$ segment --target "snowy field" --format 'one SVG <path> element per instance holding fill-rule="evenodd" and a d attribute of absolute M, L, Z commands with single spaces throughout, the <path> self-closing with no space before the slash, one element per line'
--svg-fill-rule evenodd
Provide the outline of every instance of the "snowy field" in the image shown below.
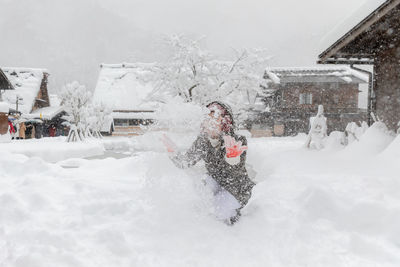
<path fill-rule="evenodd" d="M 169 160 L 156 134 L 132 138 L 107 138 L 103 141 L 74 144 L 69 149 L 63 139 L 23 141 L 0 145 L 0 266 L 40 267 L 47 266 L 217 266 L 314 266 L 318 267 L 359 266 L 400 266 L 400 139 L 383 134 L 376 129 L 370 129 L 361 140 L 345 148 L 333 146 L 322 151 L 312 151 L 304 149 L 305 136 L 282 138 L 269 138 L 249 139 L 248 161 L 256 173 L 253 197 L 244 211 L 241 219 L 235 226 L 228 226 L 214 218 L 210 192 L 205 189 L 201 181 L 205 169 L 200 165 L 188 170 L 177 169 Z M 171 136 L 187 147 L 194 137 L 179 138 Z"/>

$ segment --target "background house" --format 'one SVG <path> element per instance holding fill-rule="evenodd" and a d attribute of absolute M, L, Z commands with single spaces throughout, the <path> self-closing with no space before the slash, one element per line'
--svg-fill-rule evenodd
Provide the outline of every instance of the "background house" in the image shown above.
<path fill-rule="evenodd" d="M 302 68 L 270 68 L 266 70 L 264 77 L 266 82 L 263 86 L 263 96 L 259 96 L 259 99 L 264 102 L 265 108 L 263 112 L 259 112 L 253 120 L 252 130 L 255 135 L 259 134 L 268 135 L 293 135 L 302 132 L 307 132 L 309 128 L 309 118 L 315 115 L 319 105 L 323 105 L 325 109 L 325 114 L 328 119 L 328 131 L 340 130 L 344 130 L 347 124 L 352 121 L 360 121 L 366 119 L 366 112 L 359 109 L 358 104 L 359 92 L 359 84 L 368 82 L 368 75 L 357 71 L 347 67 L 308 67 Z"/>
<path fill-rule="evenodd" d="M 107 125 L 103 125 L 103 132 L 113 131 L 112 135 L 135 135 L 143 133 L 143 128 L 153 123 L 155 118 L 155 112 L 158 107 L 157 103 L 148 101 L 148 96 L 153 90 L 153 85 L 149 78 L 150 72 L 150 68 L 154 65 L 150 64 L 142 63 L 129 64 L 126 63 L 122 64 L 102 64 L 97 84 L 95 89 L 93 98 L 94 102 L 105 104 L 107 108 L 112 109 L 112 115 L 113 121 L 108 122 Z"/>
<path fill-rule="evenodd" d="M 36 118 L 31 113 L 46 107 L 50 106 L 49 96 L 47 87 L 48 81 L 48 71 L 44 69 L 28 68 L 18 68 L 2 67 L 3 73 L 9 81 L 14 89 L 5 91 L 2 96 L 4 101 L 8 103 L 10 107 L 9 111 L 14 124 L 25 123 L 27 127 L 26 138 L 34 137 L 29 133 L 35 132 L 35 138 L 40 138 L 47 129 L 40 117 Z M 31 129 L 35 128 L 35 131 Z"/>
<path fill-rule="evenodd" d="M 318 63 L 325 64 L 373 65 L 374 79 L 370 86 L 368 106 L 368 110 L 376 114 L 379 119 L 383 120 L 390 129 L 397 130 L 400 119 L 400 20 L 400 0 L 387 0 L 382 5 L 376 6 L 383 1 L 378 1 L 375 6 L 366 5 L 351 17 L 353 28 L 344 27 L 345 31 L 332 33 L 333 37 L 329 47 L 324 52 L 320 54 Z"/>
<path fill-rule="evenodd" d="M 2 94 L 7 90 L 14 90 L 13 86 L 12 85 L 5 74 L 4 74 L 2 70 L 0 68 L 0 135 L 6 134 L 8 129 L 8 119 L 9 107 L 8 103 L 4 102 L 2 102 Z"/>
<path fill-rule="evenodd" d="M 7 77 L 1 69 L 0 67 L 0 101 L 2 101 L 2 94 L 7 90 L 14 90 L 14 89 L 11 83 L 8 79 Z"/>
<path fill-rule="evenodd" d="M 3 71 L 15 90 L 8 90 L 3 93 L 3 100 L 9 103 L 12 109 L 23 114 L 28 114 L 36 109 L 49 106 L 50 104 L 47 87 L 48 79 L 48 74 L 47 70 L 43 69 L 21 68 L 14 68 L 2 67 Z"/>
<path fill-rule="evenodd" d="M 45 137 L 64 136 L 68 136 L 69 129 L 64 124 L 65 121 L 64 116 L 68 115 L 63 107 L 59 106 L 50 106 L 48 107 L 40 108 L 35 110 L 31 113 L 24 116 L 25 119 L 30 120 L 36 120 L 42 122 L 36 128 L 36 138 Z"/>

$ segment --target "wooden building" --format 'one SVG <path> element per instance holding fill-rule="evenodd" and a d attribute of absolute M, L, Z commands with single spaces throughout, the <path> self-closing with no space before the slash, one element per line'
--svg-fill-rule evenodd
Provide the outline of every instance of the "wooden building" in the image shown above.
<path fill-rule="evenodd" d="M 50 104 L 47 86 L 49 73 L 44 69 L 22 68 L 14 68 L 2 67 L 3 72 L 10 82 L 15 90 L 6 91 L 3 95 L 3 100 L 9 103 L 12 108 L 23 114 L 28 114 L 37 109 L 50 106 Z"/>
<path fill-rule="evenodd" d="M 102 133 L 122 136 L 129 135 L 135 135 L 142 134 L 147 126 L 153 123 L 155 119 L 155 112 L 158 108 L 158 104 L 147 100 L 148 95 L 152 92 L 154 88 L 152 82 L 148 77 L 153 64 L 141 63 L 129 64 L 128 62 L 123 64 L 102 64 L 97 84 L 94 93 L 93 98 L 96 103 L 103 104 L 107 107 L 112 109 L 112 120 L 108 120 L 102 128 Z"/>
<path fill-rule="evenodd" d="M 26 132 L 28 133 L 31 129 L 35 128 L 36 137 L 41 137 L 44 129 L 43 126 L 43 121 L 39 119 L 33 119 L 31 113 L 36 110 L 51 106 L 50 105 L 49 96 L 47 87 L 49 74 L 46 69 L 26 68 L 18 68 L 2 67 L 3 73 L 9 81 L 14 89 L 6 91 L 2 94 L 3 100 L 9 104 L 10 108 L 10 112 L 9 112 L 13 119 L 17 119 L 18 124 L 23 122 L 28 126 Z M 26 134 L 27 138 L 32 135 Z"/>
<path fill-rule="evenodd" d="M 7 77 L 1 69 L 0 67 L 0 101 L 2 101 L 2 93 L 3 93 L 7 90 L 14 90 L 14 88 L 11 83 L 8 79 Z"/>
<path fill-rule="evenodd" d="M 376 1 L 376 6 L 364 6 L 350 18 L 354 22 L 349 27 L 334 39 L 328 48 L 324 52 L 320 54 L 318 63 L 323 64 L 373 65 L 373 81 L 370 86 L 368 106 L 368 110 L 374 113 L 378 118 L 385 122 L 388 127 L 393 130 L 397 130 L 400 119 L 400 13 L 400 0 L 394 0 L 382 1 Z M 357 17 L 357 14 L 365 14 L 361 17 Z"/>
<path fill-rule="evenodd" d="M 46 107 L 34 110 L 31 114 L 25 115 L 25 118 L 29 120 L 36 120 L 42 122 L 36 126 L 35 138 L 48 137 L 63 136 L 67 136 L 69 132 L 69 128 L 65 126 L 64 122 L 66 122 L 64 116 L 68 115 L 64 108 L 58 105 L 54 106 Z"/>
<path fill-rule="evenodd" d="M 347 67 L 322 67 L 274 68 L 270 68 L 266 70 L 264 77 L 266 81 L 263 91 L 265 96 L 261 97 L 265 104 L 265 111 L 257 114 L 252 127 L 254 134 L 277 135 L 293 135 L 302 132 L 307 132 L 309 128 L 309 118 L 315 115 L 319 105 L 323 105 L 325 110 L 325 115 L 328 119 L 328 131 L 341 130 L 343 131 L 348 123 L 352 121 L 366 120 L 366 111 L 359 109 L 359 85 L 363 83 L 368 83 L 368 75 L 357 71 Z"/>
<path fill-rule="evenodd" d="M 8 103 L 2 101 L 2 94 L 7 90 L 14 90 L 13 86 L 12 85 L 2 70 L 0 68 L 0 135 L 3 135 L 7 133 L 8 125 L 8 121 L 9 107 Z"/>

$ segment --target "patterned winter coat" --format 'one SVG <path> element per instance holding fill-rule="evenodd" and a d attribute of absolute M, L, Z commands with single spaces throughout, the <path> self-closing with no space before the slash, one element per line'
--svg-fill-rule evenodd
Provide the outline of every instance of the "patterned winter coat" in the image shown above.
<path fill-rule="evenodd" d="M 194 165 L 201 160 L 204 160 L 208 173 L 220 186 L 229 192 L 238 200 L 242 207 L 246 205 L 251 196 L 251 191 L 255 183 L 250 180 L 245 166 L 246 158 L 246 151 L 240 155 L 240 161 L 232 163 L 232 159 L 226 158 L 226 152 L 223 144 L 224 142 L 222 136 L 219 139 L 216 146 L 212 146 L 210 139 L 203 135 L 199 135 L 189 150 L 185 153 L 177 153 L 172 159 L 176 166 L 180 168 L 187 168 Z M 234 134 L 233 136 L 236 141 L 241 141 L 244 146 L 248 145 L 245 136 L 239 136 Z"/>

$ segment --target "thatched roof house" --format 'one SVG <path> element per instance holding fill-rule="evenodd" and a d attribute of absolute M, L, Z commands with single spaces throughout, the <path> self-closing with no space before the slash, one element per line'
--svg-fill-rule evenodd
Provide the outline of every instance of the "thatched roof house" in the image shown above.
<path fill-rule="evenodd" d="M 49 106 L 49 100 L 47 86 L 47 82 L 48 74 L 47 70 L 43 69 L 21 68 L 16 68 L 2 67 L 4 74 L 10 82 L 12 86 L 15 90 L 8 90 L 3 93 L 3 100 L 11 105 L 11 107 L 24 114 L 28 114 L 36 109 Z"/>
<path fill-rule="evenodd" d="M 154 64 L 140 63 L 131 64 L 125 63 L 123 64 L 102 64 L 97 84 L 94 92 L 93 99 L 95 102 L 104 104 L 113 111 L 112 114 L 113 121 L 111 121 L 103 128 L 107 130 L 113 128 L 117 132 L 124 134 L 135 134 L 140 133 L 140 126 L 152 123 L 155 118 L 153 113 L 158 109 L 158 104 L 147 99 L 154 88 L 152 83 L 149 78 L 150 71 Z"/>

